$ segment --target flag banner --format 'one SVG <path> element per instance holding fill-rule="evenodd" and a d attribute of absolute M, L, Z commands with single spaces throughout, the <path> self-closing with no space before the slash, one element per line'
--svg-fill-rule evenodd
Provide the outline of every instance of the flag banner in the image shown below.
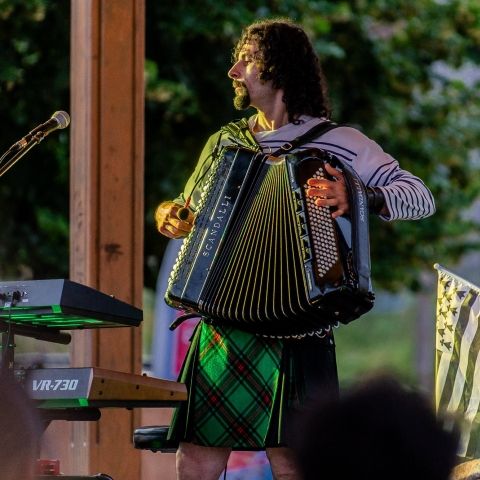
<path fill-rule="evenodd" d="M 437 413 L 451 416 L 459 422 L 461 436 L 458 456 L 466 458 L 480 458 L 480 331 L 479 327 L 480 307 L 480 288 L 437 264 L 433 266 L 438 270 L 438 287 L 436 313 L 436 353 L 435 396 Z"/>

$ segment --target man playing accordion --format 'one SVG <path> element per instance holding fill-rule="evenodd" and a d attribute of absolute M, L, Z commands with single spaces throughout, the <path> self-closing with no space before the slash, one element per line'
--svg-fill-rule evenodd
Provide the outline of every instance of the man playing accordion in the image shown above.
<path fill-rule="evenodd" d="M 179 380 L 187 384 L 189 391 L 189 402 L 177 410 L 170 431 L 170 439 L 179 444 L 177 452 L 177 473 L 180 480 L 198 479 L 216 480 L 225 467 L 231 450 L 265 450 L 276 479 L 300 479 L 286 436 L 286 422 L 291 412 L 319 391 L 338 392 L 338 383 L 333 335 L 331 329 L 319 330 L 315 334 L 289 338 L 273 338 L 232 326 L 210 321 L 204 318 L 197 326 Z M 211 164 L 224 146 L 255 147 L 267 155 L 330 119 L 325 83 L 318 59 L 308 38 L 302 28 L 287 19 L 257 21 L 245 29 L 234 50 L 234 63 L 228 73 L 235 92 L 234 104 L 237 109 L 256 108 L 256 114 L 237 124 L 237 128 L 225 127 L 210 137 L 203 150 L 196 168 L 179 198 L 159 205 L 155 213 L 158 231 L 171 238 L 187 237 L 192 228 Z M 300 145 L 298 149 L 317 149 L 329 152 L 355 171 L 366 187 L 370 211 L 387 221 L 398 219 L 418 219 L 434 214 L 435 206 L 431 193 L 420 179 L 400 168 L 398 162 L 382 150 L 380 146 L 357 130 L 346 126 L 337 126 Z M 344 176 L 340 170 L 327 163 L 324 167 L 329 177 L 308 179 L 305 194 L 318 208 L 329 207 L 333 219 L 348 215 L 351 207 Z"/>

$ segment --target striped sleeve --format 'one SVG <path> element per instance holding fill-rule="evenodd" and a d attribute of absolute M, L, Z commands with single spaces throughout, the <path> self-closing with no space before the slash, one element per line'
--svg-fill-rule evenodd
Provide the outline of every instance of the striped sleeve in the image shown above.
<path fill-rule="evenodd" d="M 399 168 L 398 163 L 386 177 L 385 183 L 381 182 L 375 183 L 371 182 L 366 185 L 378 186 L 383 191 L 386 203 L 390 214 L 385 220 L 406 219 L 414 220 L 430 216 L 435 212 L 435 205 L 433 197 L 431 193 L 422 180 L 410 173 Z"/>
<path fill-rule="evenodd" d="M 384 195 L 389 214 L 388 216 L 380 216 L 386 221 L 402 219 L 414 220 L 430 216 L 435 212 L 435 204 L 433 195 L 422 180 L 408 171 L 401 169 L 399 163 L 389 155 L 383 151 L 379 145 L 358 132 L 358 134 L 363 136 L 364 145 L 353 162 L 353 166 L 367 186 L 373 186 L 380 187 Z"/>

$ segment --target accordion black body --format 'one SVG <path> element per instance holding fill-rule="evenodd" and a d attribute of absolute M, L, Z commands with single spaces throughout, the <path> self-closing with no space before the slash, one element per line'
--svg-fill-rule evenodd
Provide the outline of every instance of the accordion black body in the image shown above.
<path fill-rule="evenodd" d="M 218 160 L 213 163 L 199 203 L 194 227 L 184 241 L 170 276 L 166 299 L 168 305 L 210 318 L 212 322 L 227 324 L 261 335 L 277 337 L 292 337 L 312 334 L 339 322 L 348 323 L 372 308 L 374 297 L 370 287 L 370 266 L 367 198 L 363 184 L 354 171 L 328 152 L 315 149 L 305 150 L 276 159 L 247 149 L 225 147 Z M 305 194 L 306 181 L 312 177 L 329 177 L 324 168 L 325 161 L 340 168 L 345 176 L 350 204 L 350 215 L 333 220 L 329 207 L 318 207 Z"/>

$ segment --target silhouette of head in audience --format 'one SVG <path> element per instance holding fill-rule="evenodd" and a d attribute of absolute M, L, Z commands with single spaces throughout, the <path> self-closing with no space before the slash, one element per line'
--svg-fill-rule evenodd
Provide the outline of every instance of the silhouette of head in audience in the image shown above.
<path fill-rule="evenodd" d="M 420 394 L 403 387 L 391 376 L 382 376 L 366 381 L 337 399 L 319 398 L 311 403 L 296 422 L 296 429 L 292 432 L 293 443 L 305 480 L 321 479 L 350 480 L 355 479 L 416 480 L 447 480 L 454 465 L 458 440 L 457 433 L 444 430 L 437 419 L 429 402 Z"/>
<path fill-rule="evenodd" d="M 0 375 L 0 476 L 1 480 L 29 480 L 34 478 L 34 468 L 41 431 L 37 413 L 22 387 L 8 374 L 3 371 Z"/>

